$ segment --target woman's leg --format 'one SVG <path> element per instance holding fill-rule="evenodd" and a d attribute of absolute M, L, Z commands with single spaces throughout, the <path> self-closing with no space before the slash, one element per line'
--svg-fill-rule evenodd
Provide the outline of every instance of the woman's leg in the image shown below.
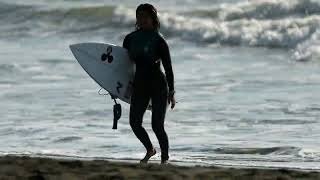
<path fill-rule="evenodd" d="M 164 127 L 164 123 L 167 106 L 167 91 L 158 92 L 153 94 L 152 97 L 152 126 L 153 130 L 155 133 L 159 142 L 161 150 L 161 160 L 162 162 L 166 162 L 169 158 L 168 151 L 169 148 L 168 137 L 165 131 Z"/>
<path fill-rule="evenodd" d="M 149 137 L 146 131 L 142 125 L 143 120 L 143 116 L 145 112 L 150 100 L 150 96 L 144 93 L 141 93 L 133 92 L 131 99 L 130 112 L 129 121 L 130 119 L 130 125 L 134 133 L 137 137 L 142 143 L 145 147 L 148 152 L 152 151 L 154 149 Z"/>

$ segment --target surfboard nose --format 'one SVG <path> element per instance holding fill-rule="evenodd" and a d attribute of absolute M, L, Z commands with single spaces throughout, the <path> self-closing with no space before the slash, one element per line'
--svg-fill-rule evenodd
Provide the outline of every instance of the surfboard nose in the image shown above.
<path fill-rule="evenodd" d="M 90 48 L 91 49 L 93 48 L 91 47 L 95 44 L 93 43 L 75 43 L 77 44 L 73 44 L 69 45 L 70 48 L 73 53 L 76 51 L 84 52 L 88 52 Z"/>
<path fill-rule="evenodd" d="M 88 51 L 87 46 L 86 44 L 82 43 L 75 43 L 77 44 L 73 44 L 69 45 L 69 47 L 72 53 L 76 58 L 77 60 L 77 56 L 78 56 L 80 52 L 83 53 L 87 52 Z"/>
<path fill-rule="evenodd" d="M 79 43 L 77 44 L 73 44 L 69 45 L 70 50 L 73 52 L 75 51 L 73 50 L 79 49 L 80 45 Z"/>

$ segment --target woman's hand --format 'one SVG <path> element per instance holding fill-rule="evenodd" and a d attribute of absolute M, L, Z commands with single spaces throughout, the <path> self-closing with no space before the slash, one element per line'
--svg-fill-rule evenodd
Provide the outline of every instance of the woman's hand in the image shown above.
<path fill-rule="evenodd" d="M 171 102 L 171 109 L 174 109 L 176 102 L 175 98 L 174 93 L 169 93 L 168 100 L 169 105 Z"/>

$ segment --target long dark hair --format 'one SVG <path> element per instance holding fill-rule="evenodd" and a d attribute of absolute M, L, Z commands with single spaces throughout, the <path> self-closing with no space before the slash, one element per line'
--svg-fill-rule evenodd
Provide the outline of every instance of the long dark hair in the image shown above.
<path fill-rule="evenodd" d="M 145 4 L 141 4 L 137 7 L 136 11 L 136 15 L 137 15 L 139 11 L 144 11 L 148 13 L 152 19 L 153 23 L 153 26 L 155 30 L 159 30 L 160 28 L 160 22 L 158 17 L 156 8 L 152 5 L 147 3 Z M 140 29 L 140 28 L 137 23 L 137 21 L 135 25 L 135 26 L 137 30 Z"/>

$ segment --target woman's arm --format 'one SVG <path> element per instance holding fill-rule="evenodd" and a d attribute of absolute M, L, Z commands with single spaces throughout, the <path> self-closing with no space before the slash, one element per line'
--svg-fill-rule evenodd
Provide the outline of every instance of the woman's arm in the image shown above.
<path fill-rule="evenodd" d="M 169 48 L 167 42 L 162 38 L 161 42 L 160 43 L 160 57 L 162 61 L 163 66 L 165 70 L 166 77 L 168 84 L 169 87 L 168 102 L 171 103 L 171 108 L 172 110 L 175 106 L 176 102 L 174 94 L 175 94 L 174 85 L 174 76 L 172 66 L 171 58 Z"/>
<path fill-rule="evenodd" d="M 175 106 L 176 102 L 174 95 L 175 94 L 174 85 L 174 77 L 172 65 L 170 53 L 168 45 L 166 41 L 162 38 L 161 39 L 159 50 L 160 52 L 160 57 L 162 61 L 163 66 L 165 71 L 166 77 L 168 84 L 169 89 L 169 93 L 168 100 L 170 104 L 171 102 L 171 108 L 172 110 Z"/>
<path fill-rule="evenodd" d="M 163 38 L 160 43 L 160 57 L 162 61 L 163 66 L 165 71 L 166 77 L 168 84 L 169 88 L 169 92 L 172 93 L 174 92 L 174 76 L 172 66 L 171 58 L 169 48 L 167 43 Z"/>
<path fill-rule="evenodd" d="M 123 42 L 123 48 L 124 48 L 128 50 L 129 46 L 129 39 L 128 35 L 126 35 Z"/>

